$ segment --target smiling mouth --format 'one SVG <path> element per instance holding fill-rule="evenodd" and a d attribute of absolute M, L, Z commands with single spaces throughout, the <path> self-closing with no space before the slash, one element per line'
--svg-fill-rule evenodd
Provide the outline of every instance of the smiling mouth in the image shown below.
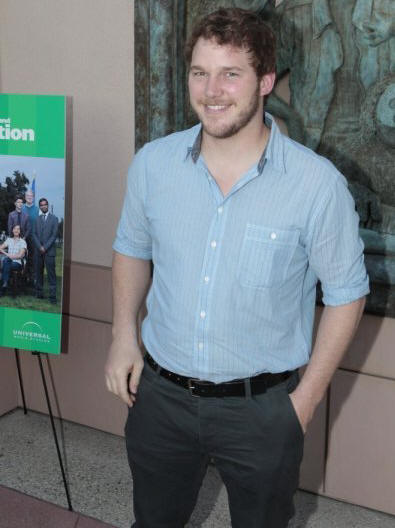
<path fill-rule="evenodd" d="M 231 106 L 229 105 L 204 105 L 207 111 L 208 110 L 210 112 L 221 112 L 226 110 Z"/>

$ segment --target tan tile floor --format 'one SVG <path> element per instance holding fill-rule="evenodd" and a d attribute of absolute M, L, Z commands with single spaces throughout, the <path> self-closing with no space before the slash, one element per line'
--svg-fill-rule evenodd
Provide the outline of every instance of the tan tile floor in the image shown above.
<path fill-rule="evenodd" d="M 65 421 L 57 426 L 68 475 L 73 507 L 75 511 L 111 524 L 118 528 L 129 528 L 133 516 L 131 507 L 132 487 L 122 438 Z M 49 420 L 47 416 L 29 411 L 27 416 L 19 409 L 0 417 L 0 484 L 63 507 L 67 505 Z M 378 512 L 298 491 L 296 498 L 297 513 L 289 528 L 395 528 L 395 517 Z M 214 467 L 210 467 L 205 479 L 196 508 L 187 528 L 229 528 L 230 524 L 226 493 Z M 0 528 L 7 528 L 2 522 L 0 514 Z"/>

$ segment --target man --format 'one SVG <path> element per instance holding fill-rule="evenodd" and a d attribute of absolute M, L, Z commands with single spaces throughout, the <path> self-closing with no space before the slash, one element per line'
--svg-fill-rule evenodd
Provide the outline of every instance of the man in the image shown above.
<path fill-rule="evenodd" d="M 56 265 L 55 261 L 56 255 L 56 241 L 58 229 L 58 220 L 56 216 L 48 212 L 48 200 L 42 197 L 39 201 L 39 208 L 41 213 L 35 223 L 33 233 L 33 238 L 35 249 L 35 264 L 36 298 L 43 298 L 43 279 L 44 265 L 46 269 L 49 286 L 49 299 L 52 304 L 56 304 Z"/>
<path fill-rule="evenodd" d="M 33 190 L 30 189 L 26 191 L 25 196 L 25 202 L 22 207 L 22 211 L 26 213 L 29 217 L 31 227 L 33 227 L 35 222 L 39 215 L 39 211 L 38 207 L 34 204 L 34 194 Z"/>
<path fill-rule="evenodd" d="M 22 211 L 28 215 L 29 219 L 30 227 L 30 231 L 29 235 L 26 239 L 27 247 L 26 275 L 30 283 L 33 283 L 34 271 L 34 249 L 33 234 L 34 226 L 35 222 L 39 215 L 39 211 L 38 207 L 34 203 L 34 195 L 33 190 L 30 189 L 25 192 L 25 202 L 22 207 Z"/>
<path fill-rule="evenodd" d="M 9 213 L 8 218 L 8 234 L 11 238 L 13 235 L 13 228 L 16 224 L 20 226 L 21 233 L 21 237 L 25 239 L 30 236 L 30 224 L 28 215 L 22 210 L 23 206 L 23 195 L 17 194 L 14 202 L 15 210 Z"/>
<path fill-rule="evenodd" d="M 329 162 L 282 135 L 269 114 L 262 121 L 264 97 L 273 89 L 275 65 L 274 36 L 255 14 L 235 8 L 217 10 L 197 25 L 187 47 L 190 101 L 201 123 L 189 130 L 154 141 L 137 153 L 130 170 L 127 193 L 114 247 L 113 275 L 114 297 L 113 339 L 106 366 L 106 387 L 130 406 L 125 432 L 129 459 L 133 476 L 136 528 L 182 528 L 190 517 L 209 459 L 213 459 L 227 489 L 233 528 L 284 528 L 293 514 L 293 501 L 303 449 L 303 435 L 354 333 L 362 313 L 368 285 L 354 205 L 343 178 Z M 310 362 L 309 361 L 315 304 L 315 286 L 320 278 L 325 306 Z M 138 337 L 137 315 L 149 287 L 147 302 L 148 314 L 143 323 L 142 340 L 148 352 L 144 361 Z M 309 363 L 299 385 L 297 368 Z M 155 267 L 150 288 L 150 259 Z"/>

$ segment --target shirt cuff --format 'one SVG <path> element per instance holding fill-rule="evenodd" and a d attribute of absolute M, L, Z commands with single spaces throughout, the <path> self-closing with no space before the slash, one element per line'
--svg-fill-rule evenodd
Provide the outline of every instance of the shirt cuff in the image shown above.
<path fill-rule="evenodd" d="M 113 250 L 119 253 L 127 256 L 145 260 L 152 260 L 152 251 L 149 249 L 140 248 L 129 244 L 127 246 L 117 241 L 115 241 L 112 246 Z"/>
<path fill-rule="evenodd" d="M 369 294 L 370 292 L 368 281 L 368 278 L 365 284 L 350 288 L 331 288 L 330 291 L 326 291 L 323 287 L 323 300 L 324 305 L 333 306 L 338 306 L 348 304 L 353 302 Z"/>

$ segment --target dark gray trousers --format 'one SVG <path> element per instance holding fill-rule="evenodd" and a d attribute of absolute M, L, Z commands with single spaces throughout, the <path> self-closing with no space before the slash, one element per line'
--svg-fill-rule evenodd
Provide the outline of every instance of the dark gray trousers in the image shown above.
<path fill-rule="evenodd" d="M 145 364 L 135 405 L 130 409 L 125 429 L 128 457 L 134 484 L 134 498 L 135 528 L 182 528 L 187 523 L 195 505 L 197 497 L 209 460 L 213 459 L 227 489 L 232 527 L 237 528 L 285 528 L 294 513 L 293 497 L 298 485 L 299 469 L 303 452 L 303 432 L 288 394 L 299 383 L 296 372 L 291 378 L 259 395 L 242 397 L 206 398 L 194 397 L 185 389 L 161 377 Z"/>
<path fill-rule="evenodd" d="M 56 300 L 56 289 L 57 285 L 56 280 L 56 267 L 55 256 L 51 256 L 47 254 L 42 255 L 37 248 L 36 250 L 35 257 L 35 269 L 36 291 L 37 294 L 42 295 L 43 291 L 44 269 L 44 265 L 47 271 L 47 275 L 49 286 L 49 295 L 50 299 Z"/>

